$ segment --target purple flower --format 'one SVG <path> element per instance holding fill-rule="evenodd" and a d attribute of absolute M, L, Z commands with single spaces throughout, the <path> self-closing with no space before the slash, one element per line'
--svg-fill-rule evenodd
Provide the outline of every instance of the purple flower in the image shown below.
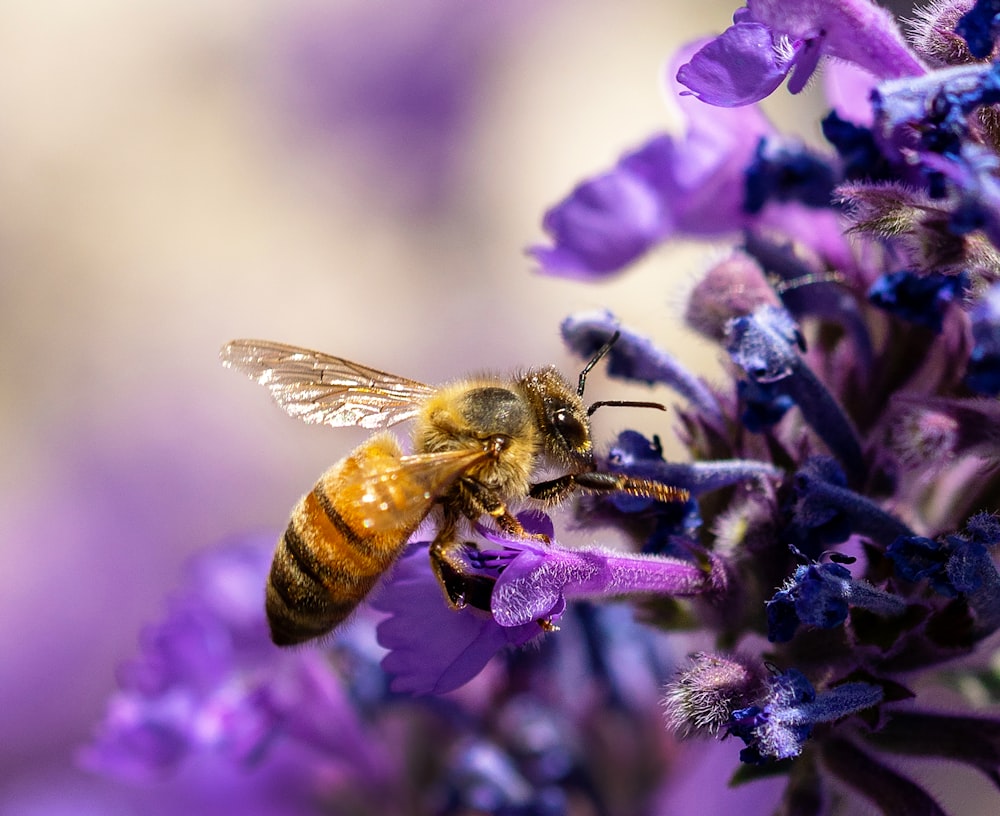
<path fill-rule="evenodd" d="M 734 16 L 734 24 L 721 35 L 710 41 L 692 56 L 691 61 L 681 66 L 677 72 L 677 81 L 689 88 L 702 101 L 713 106 L 734 107 L 752 104 L 767 97 L 779 86 L 793 66 L 798 55 L 793 46 L 782 48 L 775 40 L 774 33 L 765 25 L 752 20 L 745 8 Z"/>
<path fill-rule="evenodd" d="M 322 655 L 314 651 L 280 652 L 269 642 L 261 595 L 276 536 L 268 535 L 232 541 L 194 561 L 186 588 L 174 598 L 166 618 L 143 631 L 139 657 L 123 665 L 119 673 L 119 688 L 92 743 L 81 752 L 81 762 L 88 768 L 123 777 L 154 778 L 176 771 L 181 765 L 208 757 L 224 757 L 237 764 L 255 764 L 276 751 L 301 748 L 347 764 L 372 780 L 388 770 L 368 748 L 361 725 L 340 684 L 328 670 Z"/>
<path fill-rule="evenodd" d="M 724 589 L 726 581 L 723 565 L 706 554 L 700 563 L 668 557 L 622 553 L 597 548 L 568 550 L 556 546 L 542 547 L 523 542 L 494 540 L 503 544 L 503 550 L 487 550 L 482 553 L 482 562 L 499 573 L 491 600 L 493 618 L 502 626 L 512 627 L 535 621 L 546 623 L 559 620 L 568 598 L 596 598 L 648 593 L 678 597 L 718 593 Z"/>
<path fill-rule="evenodd" d="M 847 683 L 818 694 L 802 673 L 793 669 L 772 678 L 765 696 L 759 703 L 733 712 L 728 725 L 729 733 L 742 739 L 747 747 L 740 752 L 741 761 L 756 764 L 795 757 L 801 753 L 804 741 L 809 737 L 815 725 L 840 719 L 877 705 L 883 698 L 883 689 L 867 683 Z"/>
<path fill-rule="evenodd" d="M 990 514 L 981 513 L 969 519 L 964 534 L 949 535 L 937 542 L 918 536 L 900 536 L 887 549 L 887 554 L 901 577 L 909 581 L 919 581 L 926 578 L 934 590 L 947 597 L 961 596 L 968 604 L 974 616 L 974 636 L 980 638 L 992 633 L 1000 626 L 1000 574 L 990 552 L 1000 541 L 1000 521 Z"/>
<path fill-rule="evenodd" d="M 807 551 L 813 551 L 816 544 L 833 544 L 842 542 L 852 533 L 864 536 L 885 546 L 898 537 L 912 534 L 909 528 L 869 498 L 850 489 L 842 471 L 831 458 L 818 456 L 809 459 L 795 475 L 792 484 L 795 496 L 793 511 L 793 525 L 802 535 L 800 542 Z"/>
<path fill-rule="evenodd" d="M 877 589 L 866 582 L 853 579 L 849 570 L 837 563 L 802 565 L 767 604 L 768 638 L 771 642 L 786 642 L 791 640 L 799 624 L 824 629 L 836 628 L 845 622 L 850 607 L 861 608 L 878 615 L 897 616 L 905 611 L 906 603 L 899 597 Z"/>
<path fill-rule="evenodd" d="M 660 438 L 625 428 L 609 441 L 595 428 L 593 459 L 602 475 L 577 474 L 579 489 L 554 515 L 520 513 L 529 537 L 515 540 L 489 527 L 489 513 L 516 512 L 542 492 L 533 485 L 480 512 L 485 525 L 458 526 L 453 566 L 466 580 L 451 607 L 439 588 L 425 549 L 440 531 L 436 512 L 350 624 L 313 648 L 283 653 L 267 644 L 259 601 L 270 540 L 224 548 L 205 561 L 126 667 L 88 761 L 109 773 L 154 776 L 218 766 L 265 774 L 294 765 L 289 792 L 367 814 L 390 812 L 558 814 L 584 807 L 606 814 L 711 810 L 725 781 L 755 784 L 735 807 L 817 813 L 867 804 L 889 814 L 945 812 L 893 756 L 956 760 L 1000 780 L 1000 721 L 962 711 L 964 688 L 996 704 L 987 642 L 1000 626 L 998 479 L 1000 409 L 990 396 L 999 393 L 996 284 L 1000 277 L 1000 132 L 998 71 L 976 63 L 945 25 L 954 8 L 929 10 L 908 48 L 887 14 L 860 0 L 751 0 L 727 33 L 685 58 L 680 74 L 707 100 L 726 105 L 758 98 L 788 77 L 797 92 L 826 55 L 846 62 L 851 71 L 823 128 L 839 160 L 777 135 L 754 107 L 716 108 L 690 93 L 678 100 L 688 128 L 681 136 L 653 136 L 551 210 L 543 225 L 553 241 L 532 251 L 547 271 L 600 281 L 671 237 L 731 238 L 691 294 L 686 320 L 729 357 L 710 385 L 692 372 L 684 348 L 663 348 L 603 310 L 573 315 L 561 327 L 569 348 L 586 359 L 620 331 L 607 359 L 611 375 L 647 384 L 656 408 L 673 392 L 683 398 L 665 416 L 687 454 L 667 459 Z M 684 503 L 586 488 L 617 473 L 686 491 Z M 927 711 L 928 689 L 949 684 L 949 711 Z M 673 739 L 704 788 L 693 799 Z M 666 731 L 650 716 L 665 684 Z M 480 473 L 463 476 L 471 513 Z M 554 464 L 527 477 L 536 484 L 560 475 Z M 719 748 L 694 746 L 698 738 L 716 738 Z M 730 756 L 725 774 L 714 752 Z"/>
<path fill-rule="evenodd" d="M 389 652 L 382 661 L 382 668 L 392 677 L 390 687 L 393 691 L 414 694 L 441 694 L 458 688 L 476 676 L 497 653 L 509 646 L 519 646 L 541 635 L 543 630 L 537 623 L 529 622 L 519 627 L 505 627 L 496 622 L 488 612 L 470 607 L 458 610 L 450 609 L 431 569 L 425 545 L 416 545 L 398 562 L 384 589 L 373 602 L 374 608 L 390 614 L 378 626 L 378 641 Z M 428 639 L 427 632 L 434 632 L 434 637 Z"/>
<path fill-rule="evenodd" d="M 598 279 L 620 270 L 672 235 L 718 235 L 738 229 L 747 220 L 743 208 L 743 175 L 753 156 L 757 139 L 770 132 L 770 125 L 757 110 L 729 111 L 703 105 L 695 100 L 679 98 L 677 102 L 687 120 L 683 136 L 658 135 L 623 156 L 611 170 L 581 183 L 567 198 L 547 211 L 542 224 L 553 245 L 532 247 L 529 252 L 547 273 L 589 280 Z"/>
<path fill-rule="evenodd" d="M 454 610 L 445 602 L 422 546 L 417 544 L 398 564 L 390 581 L 373 606 L 391 614 L 378 625 L 379 643 L 389 650 L 381 665 L 392 677 L 391 690 L 418 694 L 443 693 L 459 687 L 477 675 L 492 657 L 508 646 L 520 646 L 553 628 L 564 612 L 567 600 L 655 592 L 678 596 L 718 593 L 726 581 L 721 565 L 706 557 L 702 562 L 613 552 L 601 549 L 578 550 L 507 539 L 483 529 L 484 536 L 502 549 L 465 550 L 469 569 L 489 578 L 493 585 L 488 611 L 470 606 Z M 552 526 L 545 516 L 526 513 L 520 517 L 528 530 L 552 535 Z M 430 628 L 437 635 L 429 641 L 425 635 Z"/>
<path fill-rule="evenodd" d="M 516 2 L 493 6 L 475 6 L 438 0 L 418 0 L 396 9 L 364 5 L 356 7 L 308 7 L 294 12 L 278 33 L 277 74 L 284 103 L 293 112 L 298 127 L 292 135 L 307 147 L 328 145 L 349 153 L 358 169 L 360 185 L 403 210 L 422 215 L 450 204 L 463 181 L 460 173 L 472 146 L 478 107 L 484 87 L 489 84 L 492 63 L 512 39 L 511 35 L 533 18 L 529 6 Z"/>
<path fill-rule="evenodd" d="M 733 26 L 706 45 L 678 70 L 677 80 L 707 104 L 729 107 L 751 104 L 769 96 L 790 73 L 789 90 L 797 94 L 804 88 L 824 55 L 858 65 L 879 77 L 892 78 L 920 75 L 925 71 L 916 55 L 908 48 L 890 14 L 864 0 L 748 0 L 747 5 L 735 13 Z"/>
<path fill-rule="evenodd" d="M 610 448 L 608 458 L 610 468 L 616 472 L 626 473 L 637 478 L 661 482 L 683 488 L 694 497 L 740 483 L 753 481 L 767 477 L 778 478 L 784 474 L 772 464 L 763 461 L 730 459 L 681 463 L 667 462 L 662 458 L 662 452 L 636 431 L 623 431 Z"/>
<path fill-rule="evenodd" d="M 553 247 L 534 247 L 529 252 L 547 273 L 579 277 L 600 277 L 623 268 L 641 256 L 673 229 L 673 218 L 662 195 L 643 178 L 628 167 L 627 155 L 613 170 L 580 183 L 564 201 L 547 211 L 543 220 L 543 228 L 553 242 Z"/>

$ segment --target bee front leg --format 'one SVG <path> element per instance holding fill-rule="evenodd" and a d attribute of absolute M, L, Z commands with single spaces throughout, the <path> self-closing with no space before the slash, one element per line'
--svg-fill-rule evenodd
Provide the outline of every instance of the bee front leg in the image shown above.
<path fill-rule="evenodd" d="M 571 473 L 543 482 L 531 484 L 528 496 L 539 501 L 556 502 L 563 500 L 571 493 L 576 490 L 595 492 L 619 492 L 664 502 L 687 501 L 690 495 L 688 491 L 684 489 L 649 480 L 637 479 L 620 474 L 598 471 L 587 471 L 580 473 Z"/>

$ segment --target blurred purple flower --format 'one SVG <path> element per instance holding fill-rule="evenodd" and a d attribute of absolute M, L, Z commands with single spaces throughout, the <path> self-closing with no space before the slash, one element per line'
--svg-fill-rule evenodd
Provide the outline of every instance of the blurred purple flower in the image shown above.
<path fill-rule="evenodd" d="M 90 769 L 126 778 L 153 779 L 177 770 L 183 764 L 218 755 L 236 764 L 256 764 L 292 745 L 312 750 L 325 763 L 335 760 L 374 781 L 389 771 L 385 758 L 373 752 L 357 714 L 319 651 L 279 651 L 270 641 L 260 597 L 276 539 L 271 534 L 238 539 L 209 551 L 193 562 L 186 586 L 173 598 L 164 621 L 147 627 L 142 633 L 139 657 L 120 667 L 118 692 L 111 700 L 105 717 L 92 743 L 81 752 L 80 761 Z"/>
<path fill-rule="evenodd" d="M 743 175 L 760 139 L 772 130 L 762 114 L 753 108 L 736 111 L 713 108 L 678 95 L 677 102 L 687 122 L 682 136 L 658 135 L 622 157 L 612 170 L 580 184 L 567 198 L 547 211 L 542 223 L 552 242 L 552 247 L 534 246 L 528 251 L 546 273 L 583 279 L 598 279 L 620 270 L 672 235 L 713 236 L 737 230 L 745 223 Z M 670 92 L 676 96 L 677 85 L 670 79 Z"/>
<path fill-rule="evenodd" d="M 981 394 L 996 395 L 1000 394 L 1000 282 L 992 285 L 979 302 L 970 312 L 971 327 L 974 345 L 970 354 L 964 382 L 973 390 Z"/>
<path fill-rule="evenodd" d="M 376 187 L 384 200 L 397 199 L 404 208 L 421 214 L 447 204 L 455 192 L 490 71 L 514 33 L 531 19 L 535 11 L 525 3 L 474 5 L 448 0 L 417 0 L 404 6 L 386 7 L 363 4 L 350 9 L 309 7 L 295 13 L 279 40 L 279 78 L 293 108 L 314 136 L 327 137 L 339 147 L 349 147 L 364 170 L 367 185 Z"/>

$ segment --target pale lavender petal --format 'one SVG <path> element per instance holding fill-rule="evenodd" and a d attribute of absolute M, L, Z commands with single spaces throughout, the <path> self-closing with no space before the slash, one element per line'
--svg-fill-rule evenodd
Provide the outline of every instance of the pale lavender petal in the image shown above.
<path fill-rule="evenodd" d="M 873 115 L 871 103 L 871 94 L 878 81 L 872 73 L 851 63 L 836 61 L 831 61 L 824 69 L 822 78 L 827 100 L 840 117 L 855 124 L 870 127 L 873 121 Z"/>

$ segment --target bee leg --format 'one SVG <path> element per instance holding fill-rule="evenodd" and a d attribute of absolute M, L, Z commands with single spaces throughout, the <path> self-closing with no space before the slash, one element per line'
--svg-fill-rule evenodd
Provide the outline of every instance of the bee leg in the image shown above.
<path fill-rule="evenodd" d="M 621 492 L 631 495 L 653 499 L 664 502 L 687 501 L 690 493 L 684 489 L 649 480 L 637 479 L 621 474 L 598 471 L 586 471 L 581 473 L 571 473 L 543 482 L 531 484 L 528 496 L 539 501 L 554 502 L 560 501 L 576 490 L 595 492 Z"/>
<path fill-rule="evenodd" d="M 466 546 L 476 546 L 470 543 L 460 542 L 454 538 L 454 530 L 443 529 L 431 544 L 429 551 L 432 569 L 446 597 L 453 608 L 459 609 L 469 606 L 489 611 L 491 595 L 496 579 L 474 573 L 463 558 L 463 552 Z"/>
<path fill-rule="evenodd" d="M 530 498 L 549 503 L 558 503 L 579 487 L 573 474 L 569 474 L 550 480 L 530 485 L 529 494 Z"/>
<path fill-rule="evenodd" d="M 510 513 L 505 503 L 497 496 L 495 492 L 484 485 L 472 479 L 462 478 L 456 484 L 465 515 L 474 521 L 483 515 L 489 515 L 498 529 L 509 537 L 550 543 L 549 537 L 543 534 L 529 533 L 515 516 Z"/>

